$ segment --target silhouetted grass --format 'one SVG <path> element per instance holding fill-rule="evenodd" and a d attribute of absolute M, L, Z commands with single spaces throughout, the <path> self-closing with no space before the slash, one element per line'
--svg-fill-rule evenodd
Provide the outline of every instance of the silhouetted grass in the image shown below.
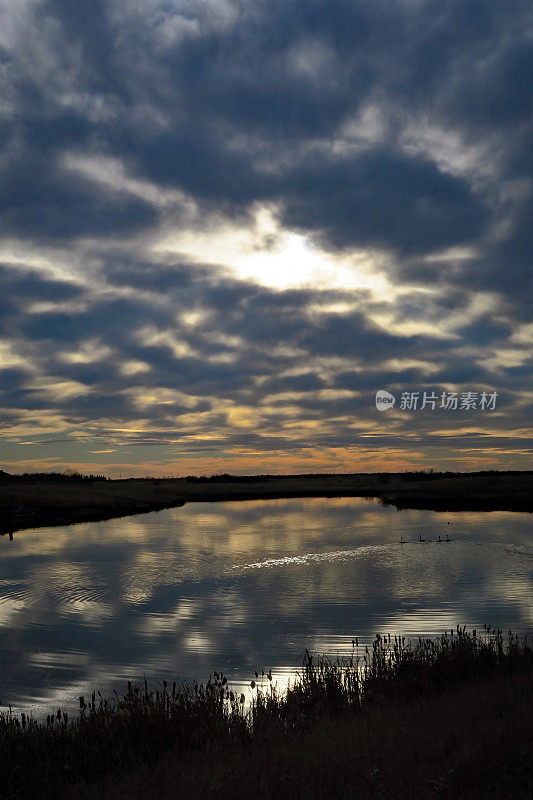
<path fill-rule="evenodd" d="M 371 648 L 360 649 L 355 639 L 351 657 L 334 660 L 305 654 L 302 667 L 284 693 L 273 684 L 271 673 L 258 675 L 251 682 L 252 700 L 248 708 L 244 695 L 234 695 L 224 676 L 217 673 L 205 684 L 163 685 L 160 691 L 129 684 L 123 697 L 102 698 L 97 692 L 87 701 L 81 696 L 79 711 L 74 720 L 58 709 L 42 723 L 25 715 L 0 714 L 1 793 L 3 797 L 56 796 L 74 785 L 84 787 L 91 797 L 90 781 L 133 769 L 141 762 L 154 763 L 170 752 L 173 762 L 197 759 L 214 747 L 226 752 L 251 752 L 260 745 L 284 741 L 292 748 L 299 737 L 339 719 L 380 716 L 383 710 L 402 703 L 409 707 L 450 690 L 454 686 L 474 685 L 495 678 L 508 682 L 531 673 L 533 654 L 526 641 L 485 627 L 481 635 L 459 627 L 434 640 L 419 640 L 413 645 L 402 637 L 377 637 Z"/>
<path fill-rule="evenodd" d="M 252 726 L 256 733 L 263 724 L 281 723 L 286 726 L 307 724 L 315 713 L 335 713 L 360 710 L 364 706 L 383 701 L 409 701 L 441 690 L 445 687 L 458 682 L 477 679 L 490 673 L 512 674 L 523 669 L 532 669 L 533 653 L 527 642 L 509 632 L 505 639 L 501 631 L 485 626 L 481 635 L 476 629 L 471 633 L 459 626 L 434 640 L 419 638 L 415 645 L 404 637 L 383 637 L 378 634 L 370 650 L 367 646 L 360 655 L 357 639 L 353 643 L 353 654 L 348 658 L 332 660 L 324 656 L 315 658 L 306 651 L 301 671 L 285 692 L 279 694 L 273 686 L 266 692 L 262 685 L 257 687 L 251 710 Z"/>
<path fill-rule="evenodd" d="M 531 800 L 533 793 L 533 677 L 531 671 L 519 671 L 508 674 L 493 672 L 475 680 L 447 685 L 443 690 L 406 701 L 377 702 L 363 707 L 358 713 L 316 714 L 305 728 L 275 728 L 272 735 L 254 735 L 248 743 L 229 746 L 223 741 L 210 742 L 203 750 L 189 751 L 185 759 L 169 752 L 156 762 L 135 765 L 122 774 L 112 773 L 95 782 L 63 785 L 62 800 L 216 800 L 403 800 Z"/>

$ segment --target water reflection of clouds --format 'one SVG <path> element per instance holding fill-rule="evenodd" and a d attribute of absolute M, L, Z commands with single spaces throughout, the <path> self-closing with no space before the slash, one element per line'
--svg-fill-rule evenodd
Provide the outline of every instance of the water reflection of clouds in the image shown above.
<path fill-rule="evenodd" d="M 30 604 L 24 599 L 20 599 L 15 597 L 9 598 L 3 596 L 0 600 L 0 627 L 8 628 L 20 624 L 22 612 L 26 611 Z"/>
<path fill-rule="evenodd" d="M 72 697 L 81 686 L 106 689 L 128 678 L 141 679 L 143 675 L 205 679 L 213 669 L 224 669 L 232 681 L 248 680 L 255 669 L 272 667 L 283 683 L 306 647 L 334 653 L 350 650 L 353 636 L 370 643 L 377 631 L 409 635 L 436 634 L 458 623 L 479 625 L 487 622 L 529 630 L 532 624 L 533 591 L 530 566 L 531 517 L 523 514 L 437 514 L 421 511 L 398 512 L 361 498 L 344 498 L 187 505 L 183 508 L 121 520 L 20 533 L 13 542 L 1 541 L 0 587 L 1 664 L 11 664 L 11 674 L 3 679 L 0 695 L 2 702 Z M 451 532 L 451 544 L 436 543 L 437 536 Z M 429 541 L 422 546 L 416 542 L 420 531 Z M 399 545 L 400 535 L 411 543 Z"/>
<path fill-rule="evenodd" d="M 328 653 L 334 656 L 345 656 L 354 652 L 360 656 L 364 655 L 365 647 L 369 646 L 377 633 L 383 636 L 390 635 L 393 640 L 395 636 L 405 637 L 406 643 L 410 639 L 416 641 L 421 634 L 429 637 L 441 635 L 445 630 L 456 629 L 457 619 L 454 611 L 446 611 L 433 606 L 426 609 L 418 609 L 385 615 L 380 620 L 380 627 L 372 635 L 360 637 L 360 645 L 357 651 L 353 648 L 354 635 L 342 634 L 320 634 L 315 637 L 313 643 L 313 650 L 322 653 Z"/>
<path fill-rule="evenodd" d="M 504 600 L 506 604 L 515 609 L 515 613 L 521 619 L 524 626 L 529 628 L 533 626 L 533 579 L 531 575 L 517 574 L 515 573 L 510 581 L 507 575 L 499 575 L 493 576 L 490 587 L 493 596 L 500 597 Z"/>
<path fill-rule="evenodd" d="M 162 633 L 177 632 L 187 620 L 195 619 L 200 613 L 200 604 L 198 601 L 180 600 L 174 610 L 167 613 L 148 613 L 143 615 L 137 622 L 135 629 L 139 635 L 147 637 L 157 637 Z"/>
<path fill-rule="evenodd" d="M 34 665 L 44 668 L 54 667 L 84 667 L 89 661 L 89 657 L 87 653 L 83 652 L 75 652 L 71 651 L 59 652 L 48 652 L 44 651 L 39 653 L 33 653 L 29 658 L 29 662 Z"/>

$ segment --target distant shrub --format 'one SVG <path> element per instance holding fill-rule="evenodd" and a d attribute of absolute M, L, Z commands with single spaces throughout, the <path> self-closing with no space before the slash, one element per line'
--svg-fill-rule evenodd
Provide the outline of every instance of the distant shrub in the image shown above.
<path fill-rule="evenodd" d="M 68 469 L 61 473 L 57 472 L 37 472 L 33 473 L 27 472 L 20 475 L 16 475 L 10 476 L 14 479 L 19 479 L 26 480 L 30 479 L 34 481 L 75 482 L 83 482 L 106 481 L 110 479 L 106 475 L 96 474 L 92 474 L 84 475 L 72 469 Z"/>

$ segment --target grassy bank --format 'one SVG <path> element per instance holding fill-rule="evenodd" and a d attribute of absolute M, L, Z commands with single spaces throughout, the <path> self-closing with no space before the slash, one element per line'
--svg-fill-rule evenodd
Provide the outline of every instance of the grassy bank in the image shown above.
<path fill-rule="evenodd" d="M 469 684 L 446 689 L 440 694 L 406 703 L 398 702 L 363 710 L 359 715 L 319 716 L 313 726 L 301 732 L 284 732 L 271 739 L 256 739 L 249 747 L 213 745 L 184 759 L 177 758 L 171 753 L 154 765 L 135 766 L 123 776 L 111 775 L 96 784 L 66 786 L 60 796 L 72 800 L 174 800 L 178 797 L 188 800 L 279 800 L 284 797 L 293 800 L 438 800 L 531 800 L 533 789 L 530 766 L 533 758 L 533 686 L 531 677 L 515 675 L 507 680 L 501 676 L 485 677 Z"/>
<path fill-rule="evenodd" d="M 485 629 L 481 635 L 458 628 L 434 641 L 419 641 L 414 646 L 402 639 L 377 638 L 371 651 L 355 649 L 351 658 L 334 662 L 307 656 L 294 682 L 283 695 L 277 692 L 268 675 L 255 676 L 251 682 L 253 702 L 247 711 L 241 695 L 235 697 L 223 676 L 216 674 L 206 685 L 164 686 L 156 693 L 145 686 L 129 687 L 124 697 L 80 699 L 79 715 L 70 721 L 57 709 L 45 723 L 5 714 L 0 720 L 0 755 L 3 766 L 3 795 L 7 797 L 37 796 L 42 797 L 110 798 L 231 797 L 401 798 L 530 797 L 533 787 L 531 772 L 533 653 L 524 641 Z"/>
<path fill-rule="evenodd" d="M 476 473 L 427 473 L 329 474 L 274 476 L 237 476 L 223 475 L 201 478 L 107 480 L 99 477 L 33 475 L 13 476 L 0 472 L 0 532 L 11 532 L 25 528 L 104 519 L 147 512 L 182 505 L 187 502 L 266 499 L 300 497 L 378 497 L 385 503 L 401 508 L 414 508 L 444 511 L 533 511 L 533 472 L 489 472 Z"/>

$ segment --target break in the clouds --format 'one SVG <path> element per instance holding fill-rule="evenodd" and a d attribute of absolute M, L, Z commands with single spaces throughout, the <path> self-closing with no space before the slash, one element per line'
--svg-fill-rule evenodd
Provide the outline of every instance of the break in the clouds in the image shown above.
<path fill-rule="evenodd" d="M 70 466 L 127 474 L 281 470 L 525 467 L 531 453 L 532 367 L 531 270 L 533 251 L 533 8 L 519 0 L 266 2 L 125 0 L 27 0 L 17 3 L 0 1 L 0 397 L 3 467 L 18 470 Z M 380 387 L 391 392 L 498 392 L 497 407 L 491 412 L 376 410 L 373 397 Z"/>

